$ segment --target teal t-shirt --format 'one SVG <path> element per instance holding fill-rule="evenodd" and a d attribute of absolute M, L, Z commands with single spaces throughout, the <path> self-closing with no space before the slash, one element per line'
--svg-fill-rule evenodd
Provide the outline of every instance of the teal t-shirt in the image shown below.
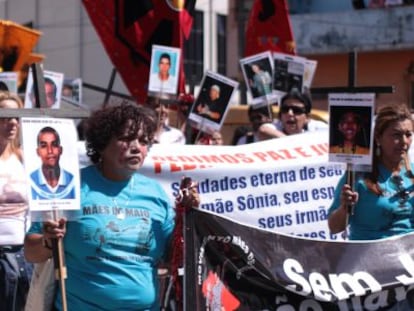
<path fill-rule="evenodd" d="M 397 181 L 392 175 L 392 173 L 380 164 L 379 171 L 379 185 L 383 191 L 383 195 L 379 196 L 369 190 L 364 182 L 362 174 L 357 176 L 354 189 L 359 195 L 359 199 L 354 208 L 354 214 L 349 216 L 349 240 L 375 240 L 410 232 L 414 230 L 414 221 L 413 210 L 414 198 L 413 196 L 414 186 L 405 169 L 402 169 L 400 173 L 401 181 Z M 328 212 L 329 215 L 340 206 L 340 196 L 342 187 L 345 184 L 346 176 L 343 176 L 336 187 L 334 200 Z"/>
<path fill-rule="evenodd" d="M 174 210 L 168 197 L 159 183 L 154 180 L 137 173 L 127 182 L 115 182 L 105 179 L 93 165 L 81 170 L 81 207 L 77 221 L 68 221 L 64 243 L 65 257 L 68 276 L 66 280 L 68 310 L 108 311 L 119 310 L 159 310 L 158 299 L 157 264 L 163 255 L 171 237 L 174 226 Z M 40 223 L 34 223 L 29 232 L 40 232 Z M 60 311 L 61 297 L 59 292 L 55 305 Z"/>

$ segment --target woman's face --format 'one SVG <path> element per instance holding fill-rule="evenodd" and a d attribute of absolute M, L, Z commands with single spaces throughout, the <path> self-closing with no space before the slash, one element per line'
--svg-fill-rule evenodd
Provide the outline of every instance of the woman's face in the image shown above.
<path fill-rule="evenodd" d="M 0 118 L 0 140 L 3 141 L 10 141 L 16 138 L 18 134 L 19 124 L 19 122 L 17 118 Z M 11 99 L 6 99 L 0 102 L 0 108 L 11 108 L 15 109 L 19 108 L 17 102 Z"/>
<path fill-rule="evenodd" d="M 338 126 L 339 130 L 343 135 L 345 140 L 349 141 L 353 141 L 355 138 L 357 134 L 360 129 L 357 117 L 354 113 L 350 112 L 344 114 Z"/>
<path fill-rule="evenodd" d="M 406 157 L 412 141 L 413 122 L 409 119 L 401 121 L 397 121 L 390 124 L 379 137 L 376 137 L 376 143 L 380 146 L 381 152 L 381 159 L 384 164 L 394 166 L 401 162 L 400 161 Z"/>
<path fill-rule="evenodd" d="M 142 166 L 148 152 L 151 143 L 146 136 L 145 137 L 141 128 L 134 137 L 129 136 L 127 130 L 124 131 L 124 134 L 119 137 L 112 137 L 109 143 L 101 153 L 102 159 L 102 172 L 105 177 L 112 180 L 125 180 L 127 179 Z"/>
<path fill-rule="evenodd" d="M 222 136 L 220 132 L 214 132 L 211 137 L 211 145 L 223 145 L 223 140 Z"/>

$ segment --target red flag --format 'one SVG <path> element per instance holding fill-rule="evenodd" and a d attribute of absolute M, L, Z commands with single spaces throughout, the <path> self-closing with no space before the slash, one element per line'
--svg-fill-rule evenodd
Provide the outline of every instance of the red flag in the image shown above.
<path fill-rule="evenodd" d="M 120 74 L 131 95 L 136 98 L 138 102 L 143 103 L 147 96 L 150 60 L 151 61 L 152 44 L 182 48 L 184 39 L 188 39 L 191 30 L 193 17 L 192 16 L 196 0 L 170 0 L 141 0 L 137 1 L 125 0 L 83 0 L 83 3 L 96 30 L 114 66 Z M 180 93 L 184 91 L 185 82 L 183 61 L 181 63 L 180 77 L 178 89 Z M 183 60 L 183 51 L 181 55 Z"/>
<path fill-rule="evenodd" d="M 275 51 L 294 55 L 296 54 L 293 34 L 289 18 L 288 6 L 286 0 L 255 0 L 247 26 L 246 36 L 245 57 L 266 51 Z"/>

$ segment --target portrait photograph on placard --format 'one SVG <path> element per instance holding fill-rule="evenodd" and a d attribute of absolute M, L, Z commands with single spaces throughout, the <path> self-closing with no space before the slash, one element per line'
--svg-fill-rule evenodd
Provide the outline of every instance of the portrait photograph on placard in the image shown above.
<path fill-rule="evenodd" d="M 303 93 L 303 88 L 304 86 L 303 82 L 305 70 L 305 58 L 281 53 L 273 52 L 273 68 L 274 72 L 273 79 L 273 90 L 280 98 L 292 89 L 295 88 Z"/>
<path fill-rule="evenodd" d="M 303 85 L 304 89 L 310 89 L 312 84 L 313 79 L 316 71 L 317 65 L 317 61 L 308 59 L 306 59 L 305 62 L 304 72 L 303 79 Z"/>
<path fill-rule="evenodd" d="M 246 86 L 252 98 L 250 104 L 252 105 L 263 106 L 268 105 L 277 101 L 277 97 L 273 92 L 272 84 L 273 68 L 272 53 L 269 51 L 247 57 L 240 60 L 240 63 Z"/>
<path fill-rule="evenodd" d="M 17 93 L 18 89 L 17 84 L 18 79 L 18 75 L 17 72 L 1 72 L 0 75 L 0 91 L 7 91 L 13 93 Z"/>
<path fill-rule="evenodd" d="M 22 144 L 25 162 L 26 177 L 29 185 L 28 192 L 29 204 L 31 211 L 68 210 L 78 209 L 80 200 L 80 185 L 78 152 L 77 151 L 77 132 L 74 123 L 72 119 L 45 118 L 21 118 L 22 140 Z"/>
<path fill-rule="evenodd" d="M 215 73 L 211 71 L 207 71 L 203 78 L 200 90 L 190 112 L 189 116 L 190 124 L 200 130 L 210 133 L 215 131 L 219 131 L 223 123 L 229 107 L 230 100 L 239 83 L 222 75 Z"/>
<path fill-rule="evenodd" d="M 176 95 L 177 93 L 179 75 L 180 57 L 181 49 L 159 45 L 153 45 L 152 49 L 149 81 L 148 90 L 151 95 L 158 97 L 163 97 L 163 95 Z"/>
<path fill-rule="evenodd" d="M 45 97 L 46 103 L 40 103 L 40 107 L 45 108 L 56 109 L 60 108 L 64 75 L 63 73 L 48 71 L 45 70 L 43 77 L 44 77 Z M 34 86 L 32 70 L 29 71 L 25 95 L 25 99 L 24 103 L 26 108 L 37 108 L 36 102 Z"/>
<path fill-rule="evenodd" d="M 357 164 L 370 165 L 372 161 L 372 157 L 373 135 L 372 131 L 373 113 L 373 99 L 371 94 L 329 94 L 329 157 L 330 161 L 344 162 L 352 164 Z"/>
<path fill-rule="evenodd" d="M 80 78 L 65 78 L 64 81 L 62 88 L 61 101 L 69 103 L 78 106 L 82 106 L 82 79 Z"/>

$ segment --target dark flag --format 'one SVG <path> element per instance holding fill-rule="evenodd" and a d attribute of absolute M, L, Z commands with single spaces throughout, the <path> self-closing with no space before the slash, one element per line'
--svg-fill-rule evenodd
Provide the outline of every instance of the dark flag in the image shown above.
<path fill-rule="evenodd" d="M 295 55 L 296 54 L 294 38 L 290 22 L 288 8 L 286 0 L 255 0 L 250 16 L 247 27 L 246 36 L 245 57 L 267 51 L 272 51 Z"/>
<path fill-rule="evenodd" d="M 329 241 L 297 237 L 264 230 L 241 224 L 215 214 L 192 209 L 186 216 L 186 227 L 185 296 L 186 310 L 313 310 L 336 311 L 367 310 L 414 310 L 414 250 L 413 233 L 377 241 Z"/>
<path fill-rule="evenodd" d="M 188 39 L 192 27 L 193 13 L 196 0 L 142 0 L 138 1 L 118 0 L 83 0 L 84 5 L 95 28 L 109 56 L 131 94 L 140 103 L 144 102 L 147 96 L 149 71 L 153 44 L 182 48 L 184 39 Z M 185 84 L 183 65 L 181 60 L 180 77 L 178 91 L 183 93 Z"/>

